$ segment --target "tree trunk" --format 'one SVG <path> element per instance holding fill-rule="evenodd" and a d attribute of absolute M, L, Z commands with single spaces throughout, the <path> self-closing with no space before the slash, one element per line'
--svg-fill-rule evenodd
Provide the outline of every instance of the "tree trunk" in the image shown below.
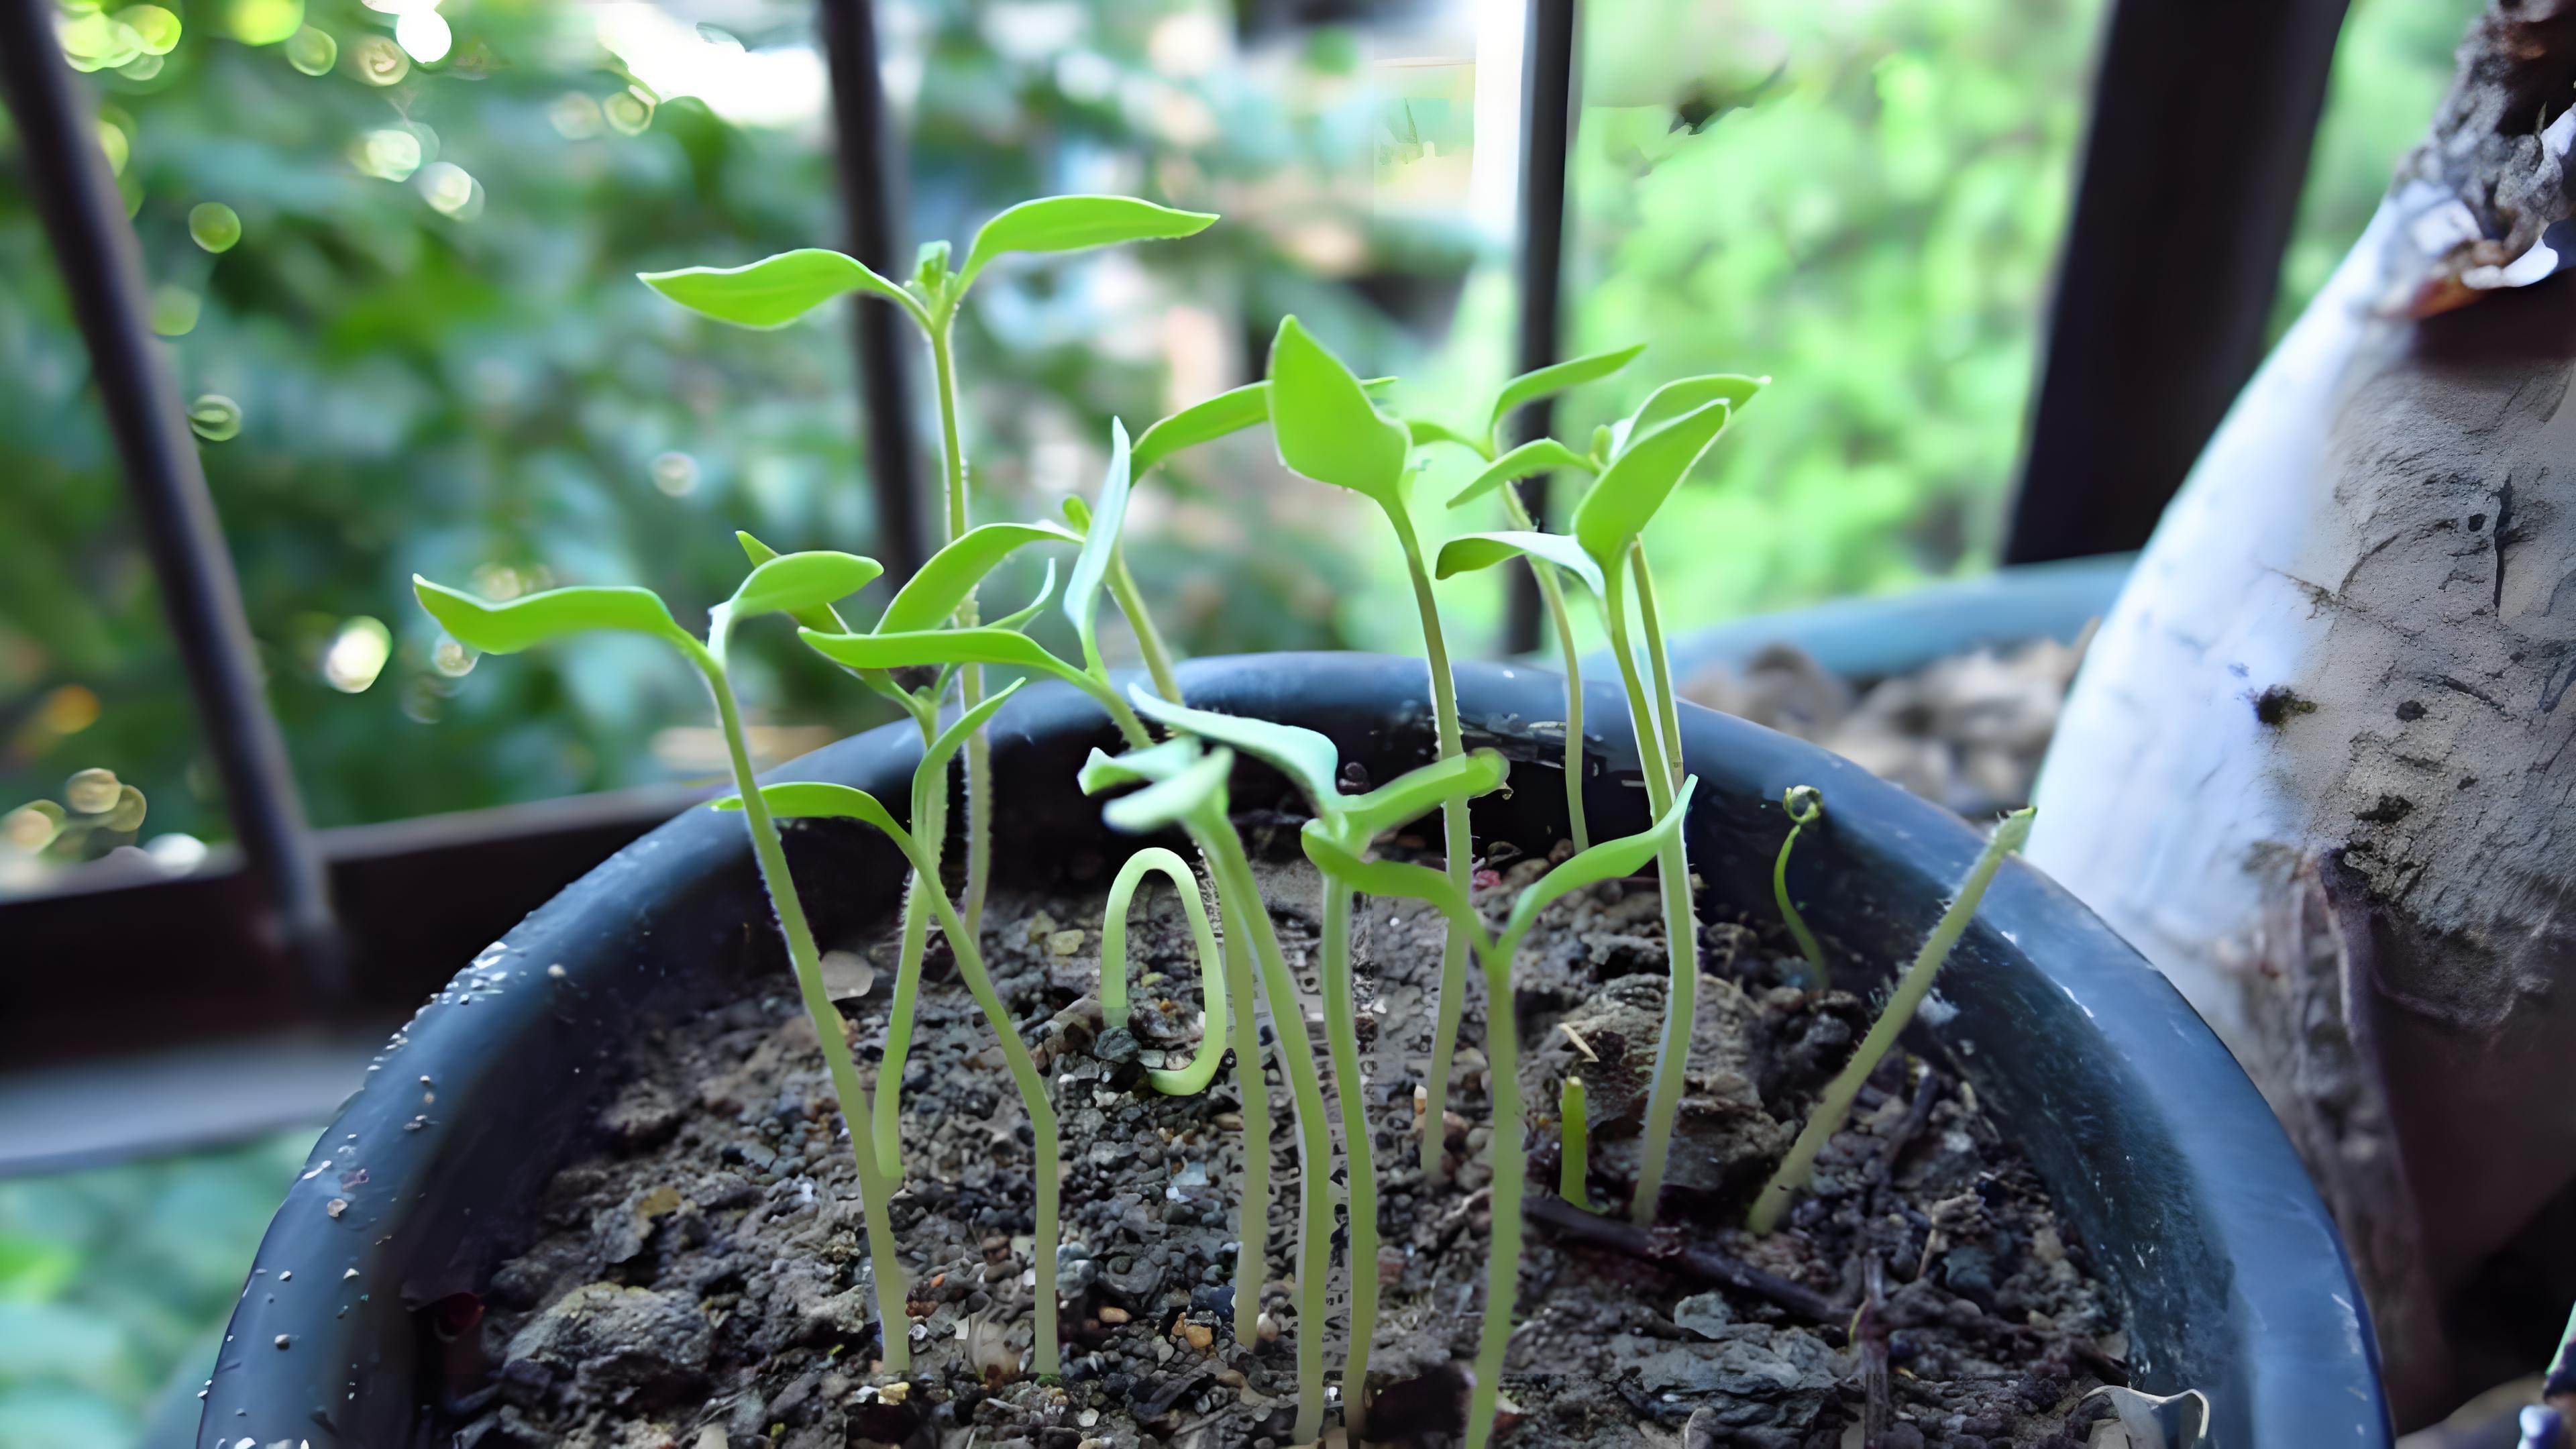
<path fill-rule="evenodd" d="M 2371 1302 L 2401 1428 L 2437 1417 L 2472 1392 L 2537 1368 L 2576 1288 L 2576 1237 L 2565 1230 L 2576 1167 L 2576 779 L 2576 705 L 2561 711 L 2576 674 L 2576 283 L 2553 273 L 2576 260 L 2565 154 L 2576 127 L 2576 0 L 2500 2 L 2471 28 L 2454 87 L 2365 236 L 2242 396 L 2164 519 L 2077 682 L 2043 773 L 2031 856 L 2139 945 L 2226 1037 L 2280 1112 L 2342 1226 Z"/>

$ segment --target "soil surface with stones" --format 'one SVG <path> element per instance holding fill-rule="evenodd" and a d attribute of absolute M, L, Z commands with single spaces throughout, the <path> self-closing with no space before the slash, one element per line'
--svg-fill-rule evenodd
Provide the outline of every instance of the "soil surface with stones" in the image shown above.
<path fill-rule="evenodd" d="M 1233 1344 L 1230 1292 L 1243 1135 L 1230 1062 L 1203 1095 L 1156 1096 L 1143 1070 L 1186 1061 L 1200 1031 L 1196 961 L 1177 901 L 1160 885 L 1141 893 L 1131 930 L 1132 1020 L 1104 1027 L 1096 997 L 1100 898 L 995 899 L 986 927 L 988 963 L 1053 1087 L 1064 1129 L 1063 1382 L 1031 1378 L 1031 1130 L 986 1026 L 935 936 L 903 1090 L 904 1187 L 891 1212 L 910 1280 L 913 1372 L 903 1383 L 882 1376 L 855 1172 L 815 1039 L 789 981 L 631 1044 L 637 1075 L 604 1111 L 600 1146 L 552 1179 L 533 1246 L 499 1270 L 451 1365 L 446 1426 L 463 1449 L 829 1449 L 883 1444 L 951 1449 L 1239 1449 L 1286 1444 L 1294 1392 L 1292 1271 L 1298 1174 L 1290 1099 L 1271 1066 L 1273 1193 L 1259 1343 Z M 1515 972 L 1533 1135 L 1530 1225 L 1498 1443 L 1523 1446 L 1809 1449 L 2087 1445 L 2099 1410 L 2084 1394 L 2123 1377 L 2119 1312 L 2033 1174 L 1960 1084 L 1902 1060 L 1881 1068 L 1784 1232 L 1754 1241 L 1735 1226 L 1814 1095 L 1867 1025 L 1868 1004 L 1846 992 L 1800 990 L 1803 966 L 1745 923 L 1707 925 L 1697 1030 L 1662 1230 L 1651 1238 L 1556 1202 L 1559 1082 L 1572 1071 L 1589 1090 L 1592 1206 L 1616 1210 L 1631 1177 L 1666 968 L 1653 885 L 1614 881 L 1552 908 Z M 1482 986 L 1471 985 L 1440 1181 L 1419 1176 L 1416 1091 L 1429 1052 L 1441 925 L 1412 904 L 1364 900 L 1354 951 L 1385 1230 L 1368 1440 L 1429 1446 L 1453 1443 L 1480 1316 L 1489 1209 Z M 891 921 L 881 939 L 838 942 L 831 973 L 864 1073 L 881 1054 L 896 945 Z M 1317 882 L 1277 831 L 1255 831 L 1272 916 L 1312 998 Z M 1542 861 L 1498 859 L 1477 872 L 1480 903 L 1496 917 Z"/>

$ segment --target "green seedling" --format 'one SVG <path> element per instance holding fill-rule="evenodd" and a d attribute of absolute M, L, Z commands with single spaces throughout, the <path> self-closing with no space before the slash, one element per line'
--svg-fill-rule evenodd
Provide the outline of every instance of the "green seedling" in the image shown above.
<path fill-rule="evenodd" d="M 1439 572 L 1444 576 L 1522 556 L 1553 563 L 1595 590 L 1623 687 L 1650 806 L 1660 816 L 1670 805 L 1682 768 L 1678 715 L 1641 534 L 1659 508 L 1713 444 L 1732 414 L 1731 394 L 1753 384 L 1749 379 L 1697 378 L 1659 388 L 1626 423 L 1602 440 L 1598 475 L 1571 514 L 1569 538 L 1525 531 L 1462 536 L 1443 546 Z M 1640 1174 L 1629 1209 L 1635 1221 L 1649 1222 L 1657 1211 L 1681 1096 L 1697 991 L 1697 924 L 1683 837 L 1676 831 L 1658 868 L 1668 946 L 1667 1002 L 1643 1133 Z M 1630 627 L 1628 593 L 1632 577 L 1653 663 L 1642 672 Z M 1674 415 L 1681 402 L 1696 398 L 1699 405 Z"/>
<path fill-rule="evenodd" d="M 1600 844 L 1574 855 L 1522 889 L 1500 931 L 1489 933 L 1471 898 L 1443 873 L 1417 865 L 1372 860 L 1333 836 L 1321 819 L 1307 824 L 1300 840 L 1310 861 L 1348 889 L 1372 895 L 1418 899 L 1433 905 L 1468 935 L 1482 965 L 1487 985 L 1487 1054 L 1493 1103 L 1491 1212 L 1492 1234 L 1487 1271 L 1486 1310 L 1480 1331 L 1467 1429 L 1468 1449 L 1485 1449 L 1493 1435 L 1504 1355 L 1510 1333 L 1520 1264 L 1526 1175 L 1525 1114 L 1519 1083 L 1517 1016 L 1510 968 L 1517 950 L 1548 905 L 1583 887 L 1629 875 L 1664 856 L 1667 843 L 1678 837 L 1696 777 L 1685 779 L 1670 805 L 1647 832 Z"/>
<path fill-rule="evenodd" d="M 1501 754 L 1488 748 L 1440 759 L 1358 796 L 1339 793 L 1339 751 L 1331 738 L 1313 730 L 1183 707 L 1131 689 L 1138 712 L 1180 736 L 1241 752 L 1279 769 L 1308 798 L 1318 828 L 1351 851 L 1364 852 L 1381 836 L 1457 799 L 1473 798 L 1501 787 L 1509 769 Z M 1365 1083 L 1359 1058 L 1351 938 L 1356 899 L 1349 888 L 1327 875 L 1320 904 L 1320 978 L 1329 1055 L 1348 1165 L 1351 1298 L 1349 1342 L 1342 1380 L 1346 1425 L 1355 1436 L 1364 1425 L 1364 1393 L 1380 1294 L 1377 1265 L 1380 1230 L 1374 1148 L 1365 1110 Z"/>
<path fill-rule="evenodd" d="M 705 642 L 680 627 L 657 594 L 635 587 L 576 587 L 545 591 L 495 605 L 415 576 L 415 590 L 424 608 L 462 645 L 487 653 L 510 653 L 593 630 L 643 634 L 669 644 L 700 671 L 713 698 L 762 880 L 772 902 L 804 1005 L 814 1025 L 852 1147 L 861 1186 L 863 1220 L 878 1307 L 882 1358 L 891 1372 L 905 1373 L 910 1365 L 906 1294 L 889 1215 L 892 1187 L 870 1138 L 873 1114 L 868 1092 L 858 1077 L 840 1017 L 821 978 L 820 956 L 791 877 L 775 821 L 760 796 L 726 662 L 734 628 L 745 618 L 767 613 L 810 614 L 863 587 L 881 572 L 873 560 L 842 553 L 818 552 L 778 555 L 756 565 L 728 601 L 712 609 Z"/>
<path fill-rule="evenodd" d="M 987 971 L 977 941 L 943 891 L 927 892 L 970 993 L 995 1030 L 1033 1131 L 1035 1193 L 1034 1292 L 1034 1363 L 1038 1373 L 1052 1378 L 1062 1373 L 1058 1326 L 1057 1273 L 1060 1239 L 1061 1140 L 1057 1117 L 1038 1069 Z M 890 839 L 920 874 L 935 877 L 936 863 L 927 850 L 868 793 L 838 784 L 802 782 L 766 786 L 717 803 L 715 808 L 751 811 L 756 797 L 767 814 L 782 818 L 844 818 L 862 821 Z M 961 717 L 954 735 L 961 740 L 986 721 L 1007 694 L 989 699 Z M 925 760 L 927 771 L 940 768 Z"/>
<path fill-rule="evenodd" d="M 2005 858 L 2020 848 L 2029 835 L 2035 811 L 2025 808 L 2004 818 L 1984 846 L 1961 885 L 1851 1058 L 1826 1088 L 1789 1151 L 1755 1201 L 1748 1216 L 1747 1228 L 1758 1236 L 1775 1230 L 1796 1193 L 1806 1186 L 1820 1151 L 1846 1118 L 1859 1090 L 1896 1042 L 1931 989 L 1939 971 L 1974 916 L 1985 893 Z"/>
<path fill-rule="evenodd" d="M 1378 504 L 1396 534 L 1411 581 L 1425 638 L 1439 756 L 1447 759 L 1464 753 L 1455 689 L 1428 564 L 1411 518 L 1409 500 L 1411 438 L 1406 427 L 1377 409 L 1360 380 L 1291 316 L 1282 320 L 1269 359 L 1270 414 L 1279 461 L 1292 472 L 1356 492 Z M 1469 950 L 1466 933 L 1453 927 L 1443 950 L 1434 1041 L 1426 1080 L 1427 1112 L 1420 1144 L 1421 1168 L 1426 1181 L 1438 1177 L 1443 1154 L 1442 1130 Z M 1443 803 L 1445 870 L 1462 892 L 1467 888 L 1474 850 L 1464 798 Z"/>
<path fill-rule="evenodd" d="M 1559 1104 L 1561 1136 L 1559 1196 L 1571 1205 L 1588 1210 L 1587 1183 L 1589 1161 L 1588 1110 L 1586 1091 L 1581 1078 L 1569 1074 L 1561 1083 Z"/>
<path fill-rule="evenodd" d="M 1324 1402 L 1322 1339 L 1330 1247 L 1328 1190 L 1332 1151 L 1310 1038 L 1277 937 L 1229 814 L 1228 787 L 1234 756 L 1230 749 L 1207 750 L 1186 735 L 1114 758 L 1095 751 L 1079 778 L 1087 794 L 1136 783 L 1146 787 L 1108 802 L 1103 817 L 1116 830 L 1142 834 L 1178 825 L 1187 829 L 1208 860 L 1228 941 L 1248 941 L 1276 1033 L 1282 1077 L 1292 1093 L 1300 1159 L 1300 1230 L 1297 1254 L 1299 1395 L 1293 1443 L 1311 1443 L 1320 1431 Z M 1241 953 L 1228 952 L 1238 1078 L 1245 1134 L 1246 1182 L 1240 1212 L 1235 1311 L 1237 1341 L 1252 1342 L 1267 1220 L 1269 1143 L 1268 1098 L 1263 1082 L 1252 982 Z"/>
<path fill-rule="evenodd" d="M 1809 965 L 1814 989 L 1822 990 L 1830 987 L 1830 973 L 1822 946 L 1791 899 L 1787 881 L 1787 868 L 1791 852 L 1804 826 L 1821 818 L 1823 813 L 1822 794 L 1813 786 L 1791 786 L 1783 792 L 1782 804 L 1792 823 L 1778 853 L 1773 874 L 1774 899 L 1787 927 Z"/>
<path fill-rule="evenodd" d="M 641 275 L 641 280 L 675 302 L 718 320 L 751 327 L 780 327 L 831 299 L 854 292 L 882 298 L 901 309 L 922 330 L 931 354 L 940 421 L 946 505 L 944 544 L 966 535 L 970 510 L 954 340 L 955 322 L 970 287 L 985 268 L 1005 256 L 1079 251 L 1128 242 L 1184 238 L 1203 230 L 1217 219 L 1214 214 L 1176 210 L 1134 198 L 1076 195 L 1024 201 L 994 216 L 971 239 L 963 266 L 951 268 L 951 245 L 940 241 L 922 246 L 913 276 L 898 284 L 841 252 L 809 248 L 784 253 L 738 268 L 699 267 Z M 967 882 L 963 918 L 979 930 L 989 874 L 991 825 L 989 741 L 979 733 L 967 747 L 968 805 Z M 962 702 L 971 710 L 984 694 L 981 661 L 965 661 Z M 972 588 L 957 604 L 956 622 L 970 629 L 980 622 Z"/>
<path fill-rule="evenodd" d="M 899 1188 L 903 1179 L 900 1145 L 901 1084 L 906 1068 L 931 919 L 926 893 L 939 889 L 937 869 L 927 876 L 916 873 L 908 878 L 886 1051 L 877 1076 L 874 1138 L 885 1174 Z M 853 676 L 906 711 L 921 734 L 925 764 L 936 757 L 936 771 L 915 770 L 911 804 L 915 832 L 936 867 L 945 842 L 948 805 L 947 765 L 956 752 L 954 742 L 941 749 L 940 708 L 957 670 L 952 666 L 939 670 L 930 682 L 909 688 L 887 670 L 851 669 Z M 1017 547 L 1033 542 L 1081 540 L 1052 526 L 999 525 L 971 531 L 945 548 L 899 593 L 887 619 L 933 617 L 944 601 L 953 603 L 961 574 L 977 579 Z M 1005 631 L 1020 628 L 1042 608 L 1055 589 L 1055 565 L 1052 559 L 1036 601 L 992 626 Z M 798 624 L 837 634 L 848 629 L 836 610 L 827 604 L 792 612 Z M 755 567 L 778 555 L 749 533 L 737 532 L 736 538 Z M 968 710 L 979 730 L 990 710 Z"/>
<path fill-rule="evenodd" d="M 1127 979 L 1127 925 L 1134 894 L 1148 875 L 1160 872 L 1173 885 L 1188 917 L 1197 951 L 1202 987 L 1202 1039 L 1188 1067 L 1176 1070 L 1150 1069 L 1147 1078 L 1156 1091 L 1175 1096 L 1195 1095 L 1211 1083 L 1223 1058 L 1228 999 L 1220 949 L 1201 897 L 1198 879 L 1182 857 L 1162 847 L 1146 847 L 1127 859 L 1114 881 L 1108 896 L 1102 928 L 1100 1002 L 1108 1025 L 1125 1026 L 1130 1014 Z"/>
<path fill-rule="evenodd" d="M 86 861 L 99 858 L 118 846 L 131 843 L 144 822 L 148 806 L 144 794 L 103 767 L 79 770 L 67 779 L 62 802 L 40 798 L 0 816 L 0 842 L 28 855 L 67 861 Z"/>
<path fill-rule="evenodd" d="M 1573 360 L 1517 375 L 1498 391 L 1481 434 L 1466 434 L 1423 418 L 1408 421 L 1409 434 L 1417 446 L 1441 441 L 1466 447 L 1488 465 L 1448 504 L 1452 509 L 1499 489 L 1511 530 L 1529 534 L 1537 527 L 1518 489 L 1503 485 L 1560 468 L 1572 468 L 1590 477 L 1598 465 L 1551 438 L 1539 437 L 1504 452 L 1501 445 L 1503 426 L 1515 411 L 1563 390 L 1613 375 L 1642 352 L 1644 344 Z M 1535 553 L 1528 559 L 1556 636 L 1566 684 L 1565 779 L 1570 835 L 1578 851 L 1590 845 L 1583 801 L 1585 766 L 1582 687 L 1578 652 L 1571 618 L 1555 568 Z"/>

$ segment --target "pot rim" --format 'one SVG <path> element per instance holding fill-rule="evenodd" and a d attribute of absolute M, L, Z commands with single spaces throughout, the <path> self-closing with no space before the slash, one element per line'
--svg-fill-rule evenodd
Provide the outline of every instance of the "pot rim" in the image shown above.
<path fill-rule="evenodd" d="M 617 853 L 480 954 L 397 1033 L 317 1145 L 264 1238 L 207 1390 L 201 1446 L 428 1443 L 414 1383 L 431 1342 L 416 1311 L 457 1291 L 479 1291 L 574 1135 L 622 1058 L 623 1033 L 649 1005 L 777 957 L 745 924 L 745 892 L 759 889 L 739 819 L 693 809 Z M 2213 1405 L 2212 1444 L 2384 1448 L 2390 1439 L 2370 1325 L 2335 1231 L 2281 1128 L 2240 1068 L 2169 984 L 2073 897 L 2018 860 L 2002 871 L 1940 986 L 1952 1013 L 1908 1038 L 1958 1071 L 2027 1154 L 2122 1301 L 2137 1384 L 2163 1394 L 2198 1388 Z M 1881 966 L 1909 952 L 1981 845 L 1957 817 L 1808 744 L 1685 704 L 1684 755 L 1703 782 L 1688 827 L 1705 899 L 1768 910 L 1768 861 L 1782 823 L 1763 817 L 1791 783 L 1825 790 L 1828 828 L 1802 837 L 1794 872 L 1817 925 Z M 1398 770 L 1430 751 L 1428 674 L 1418 657 L 1294 652 L 1193 660 L 1180 669 L 1191 704 L 1323 728 L 1351 758 Z M 1064 816 L 996 837 L 997 869 L 1015 848 L 1043 864 L 1077 858 L 1098 806 L 1070 793 L 1072 764 L 1115 737 L 1094 704 L 1060 683 L 1025 688 L 992 722 L 997 800 L 1023 795 L 1027 814 Z M 1491 806 L 1532 830 L 1562 819 L 1560 677 L 1522 664 L 1461 663 L 1454 672 L 1469 743 L 1504 747 L 1525 786 Z M 790 832 L 798 857 L 837 851 L 833 870 L 797 869 L 808 910 L 862 916 L 889 903 L 901 869 L 891 847 L 855 828 Z M 1587 809 L 1602 837 L 1645 824 L 1622 696 L 1600 682 L 1586 690 L 1588 762 Z M 848 738 L 770 772 L 770 779 L 830 779 L 873 791 L 900 810 L 920 741 L 907 721 Z"/>

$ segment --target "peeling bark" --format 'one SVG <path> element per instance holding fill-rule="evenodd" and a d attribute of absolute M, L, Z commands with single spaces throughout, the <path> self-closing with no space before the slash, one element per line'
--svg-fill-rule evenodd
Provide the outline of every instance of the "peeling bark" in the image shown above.
<path fill-rule="evenodd" d="M 2496 1291 L 2495 1266 L 2507 1252 L 2539 1292 L 2576 1296 L 2576 1241 L 2534 1253 L 2531 1231 L 2576 1180 L 2576 752 L 2576 341 L 2576 290 L 2566 164 L 2576 104 L 2576 3 L 2497 4 L 2471 28 L 2458 81 L 2367 235 L 2243 396 L 2164 521 L 2079 679 L 2043 776 L 2031 855 L 2131 937 L 2222 1031 L 2281 1115 L 2343 1228 L 2377 1320 L 2400 1426 L 2433 1419 L 2470 1393 L 2530 1369 L 2518 1302 Z"/>

